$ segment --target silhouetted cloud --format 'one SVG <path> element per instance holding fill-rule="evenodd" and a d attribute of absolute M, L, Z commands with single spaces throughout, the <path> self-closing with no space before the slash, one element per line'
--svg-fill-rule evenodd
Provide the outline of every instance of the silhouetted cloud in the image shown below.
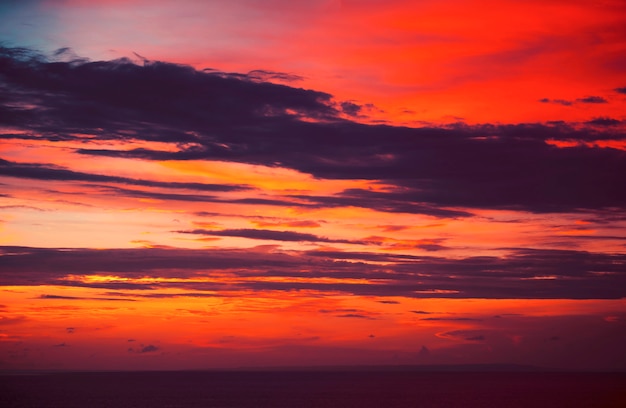
<path fill-rule="evenodd" d="M 69 296 L 55 295 L 43 294 L 38 297 L 38 299 L 42 299 L 65 300 L 90 300 L 111 301 L 134 301 L 133 299 L 115 298 L 88 297 Z"/>
<path fill-rule="evenodd" d="M 0 175 L 12 177 L 44 180 L 67 181 L 107 182 L 141 186 L 177 189 L 187 189 L 205 191 L 217 191 L 222 192 L 242 190 L 248 189 L 250 187 L 239 185 L 225 185 L 182 182 L 163 182 L 148 180 L 144 180 L 79 172 L 74 171 L 50 165 L 30 163 L 17 163 L 4 160 L 0 158 Z"/>
<path fill-rule="evenodd" d="M 615 91 L 622 94 L 626 94 L 626 87 L 617 87 L 619 88 L 615 88 L 614 91 Z"/>
<path fill-rule="evenodd" d="M 281 231 L 257 229 L 238 229 L 216 230 L 197 229 L 193 230 L 181 230 L 175 232 L 189 234 L 216 236 L 239 237 L 252 239 L 284 241 L 299 242 L 316 242 L 339 243 L 347 243 L 364 244 L 363 242 L 357 241 L 338 239 L 332 239 L 311 234 L 288 231 Z"/>
<path fill-rule="evenodd" d="M 586 122 L 586 124 L 598 126 L 615 126 L 619 125 L 623 122 L 622 121 L 608 117 L 598 117 Z"/>
<path fill-rule="evenodd" d="M 367 315 L 355 313 L 347 313 L 349 314 L 338 315 L 335 317 L 346 318 L 351 318 L 364 319 L 372 320 L 376 319 L 372 317 Z"/>
<path fill-rule="evenodd" d="M 144 346 L 139 350 L 139 353 L 148 353 L 155 352 L 159 350 L 159 347 L 158 347 L 151 344 L 150 345 Z"/>
<path fill-rule="evenodd" d="M 496 298 L 529 298 L 614 299 L 626 296 L 626 255 L 557 250 L 541 250 L 522 248 L 501 249 L 509 253 L 505 256 L 480 256 L 450 259 L 442 257 L 374 254 L 321 251 L 269 251 L 265 249 L 203 249 L 199 250 L 168 248 L 106 249 L 67 249 L 12 247 L 0 247 L 1 258 L 0 285 L 40 285 L 75 286 L 107 289 L 103 297 L 92 297 L 88 299 L 106 301 L 139 300 L 143 297 L 166 298 L 188 294 L 193 297 L 231 296 L 238 291 L 282 291 L 305 290 L 388 297 Z M 472 321 L 473 317 L 436 316 L 423 319 L 437 321 Z M 42 295 L 41 299 L 83 300 L 78 297 Z M 337 309 L 329 312 L 341 314 L 365 314 L 355 309 Z M 165 278 L 148 283 L 132 280 L 145 277 Z M 227 272 L 229 276 L 243 279 L 222 281 L 218 278 Z M 386 264 L 382 269 L 378 263 L 369 263 L 368 257 L 377 261 L 384 259 Z M 106 279 L 88 279 L 92 275 L 106 276 Z M 215 278 L 197 281 L 196 277 L 212 277 L 215 272 Z M 182 295 L 168 293 L 168 289 L 175 290 Z M 142 290 L 126 294 L 127 289 Z M 416 315 L 429 313 L 415 310 Z"/>
<path fill-rule="evenodd" d="M 608 102 L 605 98 L 598 96 L 588 96 L 586 97 L 577 99 L 578 102 L 590 104 L 604 103 L 608 103 Z"/>
<path fill-rule="evenodd" d="M 539 102 L 546 103 L 552 103 L 559 104 L 565 106 L 569 106 L 573 105 L 573 102 L 571 101 L 559 99 L 555 99 L 543 98 L 539 100 Z"/>
<path fill-rule="evenodd" d="M 560 149 L 547 140 L 624 140 L 626 136 L 608 126 L 611 122 L 600 118 L 588 128 L 555 122 L 549 124 L 428 126 L 420 128 L 356 123 L 342 118 L 343 114 L 358 114 L 358 105 L 353 102 L 335 102 L 330 94 L 265 82 L 273 73 L 232 74 L 197 70 L 186 66 L 150 60 L 138 65 L 126 60 L 89 62 L 85 60 L 51 62 L 27 49 L 1 48 L 0 55 L 3 93 L 0 124 L 21 131 L 7 133 L 1 137 L 59 141 L 80 141 L 84 147 L 75 151 L 81 154 L 151 160 L 217 160 L 288 168 L 326 179 L 355 179 L 379 181 L 389 187 L 383 191 L 351 189 L 325 196 L 297 195 L 266 200 L 265 204 L 323 207 L 351 206 L 452 218 L 472 216 L 472 208 L 512 209 L 540 213 L 625 208 L 626 161 L 619 149 L 602 149 L 582 144 Z M 209 191 L 240 190 L 246 186 L 161 182 L 83 173 L 36 163 L 21 164 L 4 162 L 2 167 L 5 175 L 53 180 L 68 180 Z M 149 148 L 102 148 L 102 141 L 114 143 L 159 141 L 170 146 L 162 151 Z M 210 201 L 216 197 L 160 192 L 160 199 Z M 115 188 L 116 193 L 158 197 L 157 193 Z M 607 103 L 602 96 L 576 98 L 575 103 Z M 239 203 L 262 204 L 264 199 L 248 196 Z M 545 99 L 540 101 L 562 103 L 561 99 Z"/>

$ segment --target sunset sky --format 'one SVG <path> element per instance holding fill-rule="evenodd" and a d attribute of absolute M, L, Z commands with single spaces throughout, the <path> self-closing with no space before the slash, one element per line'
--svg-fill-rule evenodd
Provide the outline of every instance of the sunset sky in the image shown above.
<path fill-rule="evenodd" d="M 46 369 L 131 370 L 343 365 L 521 364 L 575 370 L 626 370 L 626 2 L 619 0 L 502 0 L 498 1 L 432 0 L 207 0 L 27 0 L 0 3 L 0 370 Z"/>

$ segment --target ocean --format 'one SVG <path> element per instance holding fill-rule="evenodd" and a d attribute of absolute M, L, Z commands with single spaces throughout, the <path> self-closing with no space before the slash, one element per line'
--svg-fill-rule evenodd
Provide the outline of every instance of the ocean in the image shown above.
<path fill-rule="evenodd" d="M 422 408 L 509 408 L 556 408 L 626 407 L 626 373 L 554 373 L 532 372 L 432 372 L 386 371 L 183 371 L 179 372 L 85 372 L 10 374 L 0 374 L 0 407 L 5 408 L 254 408 L 268 407 L 283 408 L 371 408 L 417 407 Z"/>

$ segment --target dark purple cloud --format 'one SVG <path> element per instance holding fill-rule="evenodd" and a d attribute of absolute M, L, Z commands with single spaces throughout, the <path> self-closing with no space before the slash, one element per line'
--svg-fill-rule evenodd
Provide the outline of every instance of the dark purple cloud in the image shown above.
<path fill-rule="evenodd" d="M 38 297 L 38 299 L 55 300 L 91 300 L 114 301 L 134 301 L 133 299 L 115 298 L 90 297 L 81 297 L 71 296 L 57 295 L 43 294 Z"/>
<path fill-rule="evenodd" d="M 203 250 L 155 248 L 99 250 L 3 247 L 0 259 L 0 285 L 47 285 L 80 286 L 107 289 L 104 300 L 125 299 L 124 289 L 162 289 L 164 294 L 155 293 L 155 297 L 169 297 L 167 289 L 185 289 L 194 297 L 206 293 L 211 296 L 227 295 L 237 290 L 284 291 L 313 290 L 375 296 L 437 297 L 456 298 L 533 298 L 614 299 L 626 296 L 626 255 L 557 250 L 509 249 L 509 255 L 500 257 L 479 256 L 454 259 L 430 256 L 389 256 L 384 266 L 369 261 L 383 258 L 370 257 L 363 253 L 346 253 L 341 257 L 338 252 L 315 251 L 286 253 L 252 249 L 240 250 L 219 249 Z M 120 281 L 94 283 L 74 278 L 82 275 L 113 275 L 127 278 L 154 277 L 177 278 L 172 281 L 147 284 Z M 242 280 L 221 282 L 219 278 L 225 271 L 234 276 L 242 276 Z M 216 279 L 200 283 L 195 277 L 211 277 L 215 275 Z M 329 283 L 321 283 L 317 280 L 307 281 L 307 278 L 330 278 Z M 452 317 L 425 319 L 469 319 Z M 54 299 L 56 295 L 47 295 L 45 299 Z"/>
<path fill-rule="evenodd" d="M 598 117 L 586 122 L 586 124 L 598 126 L 616 126 L 621 124 L 624 123 L 620 120 L 608 117 Z"/>
<path fill-rule="evenodd" d="M 302 233 L 290 231 L 281 231 L 258 229 L 237 229 L 217 230 L 195 229 L 193 230 L 187 230 L 175 231 L 179 233 L 212 236 L 240 237 L 245 238 L 263 240 L 288 241 L 293 242 L 318 242 L 337 243 L 370 244 L 362 241 L 356 241 L 340 239 L 332 239 L 307 233 Z"/>
<path fill-rule="evenodd" d="M 76 181 L 93 182 L 97 183 L 106 182 L 140 186 L 176 189 L 183 189 L 220 192 L 244 190 L 249 188 L 248 186 L 238 185 L 207 184 L 203 183 L 183 182 L 162 182 L 150 180 L 145 180 L 80 172 L 70 170 L 52 165 L 32 163 L 18 163 L 0 159 L 0 176 L 7 176 L 12 177 L 42 180 L 65 181 Z"/>
<path fill-rule="evenodd" d="M 159 350 L 159 347 L 158 347 L 151 344 L 150 345 L 144 346 L 139 350 L 139 353 L 148 353 L 155 352 Z"/>
<path fill-rule="evenodd" d="M 601 104 L 608 103 L 608 100 L 600 96 L 585 96 L 587 97 L 578 98 L 574 100 L 553 99 L 545 98 L 540 99 L 539 102 L 544 103 L 550 103 L 559 104 L 565 106 L 571 106 L 578 103 L 591 104 Z"/>
<path fill-rule="evenodd" d="M 604 98 L 600 96 L 588 96 L 586 97 L 577 99 L 578 102 L 590 104 L 607 103 L 609 102 Z"/>
<path fill-rule="evenodd" d="M 539 102 L 544 103 L 552 103 L 559 104 L 565 106 L 572 106 L 574 102 L 566 100 L 559 99 L 555 99 L 543 98 L 539 100 Z"/>
<path fill-rule="evenodd" d="M 286 167 L 326 179 L 366 179 L 397 187 L 386 191 L 352 190 L 329 196 L 293 196 L 299 202 L 315 206 L 359 206 L 383 211 L 425 214 L 440 217 L 470 216 L 472 208 L 511 209 L 542 213 L 605 209 L 625 210 L 626 204 L 626 153 L 620 150 L 585 146 L 559 148 L 545 142 L 549 140 L 590 141 L 608 139 L 624 140 L 626 136 L 602 117 L 586 126 L 572 126 L 559 122 L 547 124 L 491 125 L 408 128 L 399 126 L 360 124 L 340 118 L 343 113 L 359 114 L 358 105 L 351 102 L 336 102 L 326 93 L 264 82 L 264 74 L 233 74 L 195 70 L 191 67 L 152 61 L 137 65 L 127 60 L 51 62 L 29 50 L 4 48 L 0 52 L 0 85 L 4 93 L 0 104 L 0 124 L 22 130 L 2 137 L 56 140 L 82 140 L 86 147 L 77 151 L 81 154 L 161 160 L 217 160 Z M 94 180 L 105 175 L 91 175 L 31 163 L 26 167 L 4 170 L 26 177 L 132 184 L 168 188 L 156 182 L 116 178 Z M 80 134 L 87 134 L 99 141 L 157 141 L 171 144 L 172 149 L 161 151 L 147 149 L 115 150 L 103 149 L 101 144 L 92 147 Z M 192 185 L 173 184 L 168 187 L 202 190 L 244 187 Z M 577 98 L 576 103 L 605 103 L 605 99 L 599 96 Z M 162 197 L 182 200 L 183 195 Z M 304 116 L 318 121 L 303 121 Z"/>

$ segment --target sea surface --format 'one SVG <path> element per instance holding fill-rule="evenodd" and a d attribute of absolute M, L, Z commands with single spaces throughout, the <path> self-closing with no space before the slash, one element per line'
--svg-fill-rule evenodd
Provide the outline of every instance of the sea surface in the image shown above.
<path fill-rule="evenodd" d="M 415 407 L 430 408 L 461 407 L 468 408 L 549 407 L 578 408 L 609 407 L 626 408 L 626 373 L 462 372 L 316 371 L 255 371 L 191 372 L 117 372 L 0 374 L 0 408 L 242 408 L 262 407 L 299 408 L 315 407 L 324 408 L 374 408 Z"/>

